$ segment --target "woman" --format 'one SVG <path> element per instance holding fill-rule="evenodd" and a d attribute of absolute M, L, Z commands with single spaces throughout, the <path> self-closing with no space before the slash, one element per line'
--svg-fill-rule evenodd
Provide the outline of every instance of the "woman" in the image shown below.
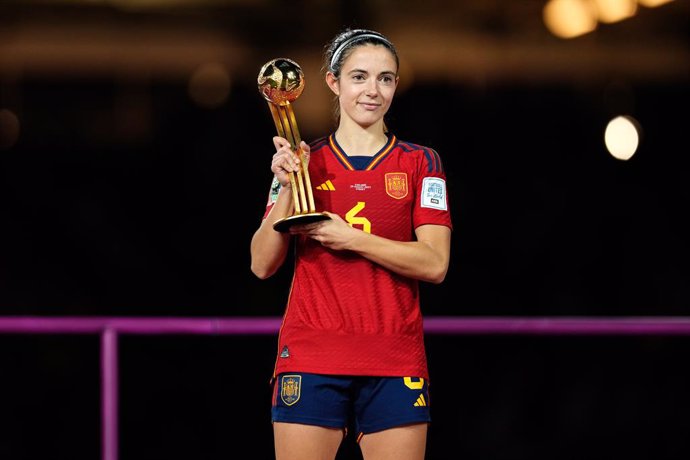
<path fill-rule="evenodd" d="M 309 144 L 301 142 L 305 162 L 308 166 L 317 210 L 323 210 L 330 219 L 291 227 L 287 233 L 275 231 L 272 224 L 294 212 L 289 175 L 303 166 L 287 140 L 281 137 L 272 138 L 276 149 L 271 166 L 274 177 L 266 212 L 251 242 L 251 270 L 262 280 L 276 273 L 294 242 L 295 264 L 290 294 L 281 327 L 273 383 L 272 415 L 276 460 L 333 460 L 348 429 L 353 426 L 364 460 L 422 460 L 425 454 L 429 412 L 429 380 L 419 299 L 419 282 L 442 283 L 448 271 L 452 225 L 448 205 L 444 172 L 440 158 L 433 149 L 403 141 L 388 133 L 384 121 L 398 85 L 398 57 L 395 47 L 385 36 L 372 30 L 348 29 L 336 36 L 325 49 L 325 82 L 338 99 L 338 123 L 335 132 Z"/>

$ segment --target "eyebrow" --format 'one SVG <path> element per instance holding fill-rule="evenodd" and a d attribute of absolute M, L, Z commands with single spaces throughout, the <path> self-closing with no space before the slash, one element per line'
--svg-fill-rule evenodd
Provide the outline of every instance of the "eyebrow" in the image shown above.
<path fill-rule="evenodd" d="M 356 68 L 349 71 L 348 74 L 357 73 L 362 73 L 369 74 L 370 72 L 363 69 L 358 69 Z M 387 75 L 396 76 L 395 72 L 390 70 L 386 70 L 386 71 L 381 72 L 378 74 L 379 76 L 383 75 Z"/>

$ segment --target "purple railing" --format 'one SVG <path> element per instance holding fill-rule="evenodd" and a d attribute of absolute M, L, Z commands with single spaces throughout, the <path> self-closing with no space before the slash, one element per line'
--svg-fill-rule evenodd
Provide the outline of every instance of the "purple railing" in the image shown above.
<path fill-rule="evenodd" d="M 105 317 L 0 317 L 0 333 L 29 334 L 101 334 L 101 392 L 102 460 L 118 460 L 118 334 L 158 335 L 163 334 L 202 335 L 248 335 L 277 334 L 281 319 L 276 317 L 248 318 L 185 318 L 147 317 L 135 318 Z M 632 317 L 610 318 L 560 317 L 544 318 L 503 317 L 426 317 L 424 325 L 427 334 L 484 335 L 500 334 L 517 335 L 690 335 L 690 317 Z"/>

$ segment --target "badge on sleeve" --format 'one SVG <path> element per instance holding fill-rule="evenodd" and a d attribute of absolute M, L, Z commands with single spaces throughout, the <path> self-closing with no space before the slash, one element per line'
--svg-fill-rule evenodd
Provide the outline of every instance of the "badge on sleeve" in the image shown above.
<path fill-rule="evenodd" d="M 445 180 L 437 177 L 425 177 L 423 180 L 423 187 L 421 201 L 421 207 L 430 208 L 447 211 L 446 186 Z"/>
<path fill-rule="evenodd" d="M 269 205 L 274 204 L 277 200 L 278 194 L 281 188 L 281 185 L 276 176 L 274 175 L 271 185 L 270 190 L 269 197 L 267 205 Z"/>

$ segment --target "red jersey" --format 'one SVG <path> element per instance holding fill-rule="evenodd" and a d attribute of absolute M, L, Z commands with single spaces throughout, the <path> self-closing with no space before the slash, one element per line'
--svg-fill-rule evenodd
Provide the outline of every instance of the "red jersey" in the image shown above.
<path fill-rule="evenodd" d="M 295 263 L 292 284 L 279 335 L 278 350 L 274 375 L 285 372 L 305 372 L 323 374 L 381 376 L 410 376 L 428 378 L 418 281 L 397 274 L 353 252 L 331 250 L 306 237 L 295 237 Z M 426 224 L 444 225 L 452 229 L 444 172 L 440 157 L 433 149 L 401 141 L 391 134 L 386 145 L 374 157 L 350 157 L 345 154 L 331 135 L 312 142 L 308 167 L 317 211 L 328 211 L 338 214 L 352 226 L 392 240 L 411 241 L 415 239 L 414 228 Z M 274 180 L 266 215 L 273 204 L 276 191 Z"/>

